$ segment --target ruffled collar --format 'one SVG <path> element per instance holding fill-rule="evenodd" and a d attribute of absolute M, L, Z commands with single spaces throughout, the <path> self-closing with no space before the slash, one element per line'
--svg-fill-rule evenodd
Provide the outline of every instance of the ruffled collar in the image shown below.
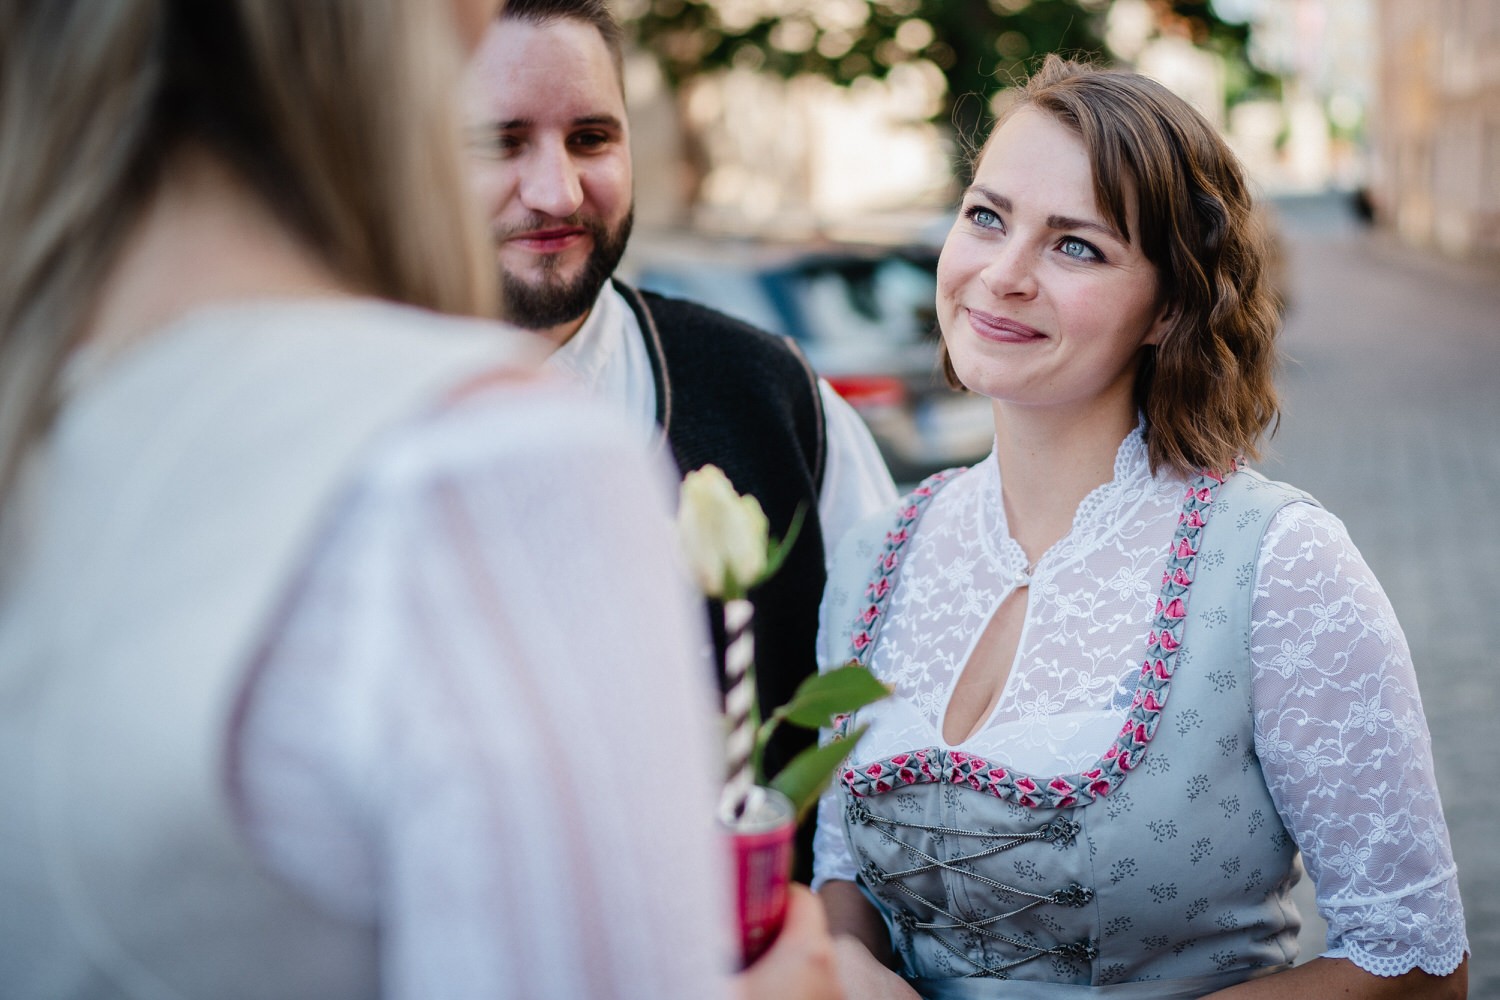
<path fill-rule="evenodd" d="M 974 470 L 979 478 L 977 513 L 981 547 L 997 573 L 1029 581 L 1032 575 L 1047 576 L 1095 551 L 1124 525 L 1131 523 L 1144 500 L 1164 489 L 1174 498 L 1183 485 L 1171 476 L 1153 477 L 1150 467 L 1144 422 L 1140 422 L 1122 441 L 1115 456 L 1112 479 L 1091 491 L 1079 504 L 1069 532 L 1038 559 L 1034 567 L 1029 566 L 1024 551 L 1010 531 L 1003 501 L 1001 474 L 996 453 L 992 451 Z"/>

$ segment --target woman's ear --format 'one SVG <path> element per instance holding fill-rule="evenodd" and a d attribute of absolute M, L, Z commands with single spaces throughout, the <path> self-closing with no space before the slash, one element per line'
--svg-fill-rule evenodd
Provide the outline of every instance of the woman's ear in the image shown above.
<path fill-rule="evenodd" d="M 1163 338 L 1175 322 L 1177 309 L 1173 303 L 1164 303 L 1158 313 L 1142 342 L 1143 346 L 1159 346 Z"/>

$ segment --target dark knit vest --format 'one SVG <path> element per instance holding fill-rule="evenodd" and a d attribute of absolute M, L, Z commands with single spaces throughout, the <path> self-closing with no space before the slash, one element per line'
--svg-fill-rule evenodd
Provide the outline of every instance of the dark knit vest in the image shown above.
<path fill-rule="evenodd" d="M 803 510 L 803 524 L 789 557 L 776 575 L 750 595 L 755 608 L 755 658 L 759 703 L 763 717 L 788 700 L 802 680 L 814 673 L 817 614 L 826 575 L 818 504 L 826 450 L 824 419 L 816 375 L 793 343 L 697 304 L 640 291 L 615 283 L 635 312 L 650 356 L 657 392 L 657 418 L 682 474 L 710 463 L 722 468 L 738 492 L 755 496 L 765 511 L 773 538 L 784 537 L 797 510 Z M 766 772 L 774 775 L 793 755 L 816 740 L 810 731 L 783 726 L 767 751 Z M 724 639 L 721 612 L 715 603 L 709 612 L 722 686 Z M 807 873 L 808 851 L 799 851 L 799 872 Z"/>

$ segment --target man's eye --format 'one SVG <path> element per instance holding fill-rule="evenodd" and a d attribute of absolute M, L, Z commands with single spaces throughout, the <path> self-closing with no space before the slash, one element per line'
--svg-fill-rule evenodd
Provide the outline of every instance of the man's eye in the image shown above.
<path fill-rule="evenodd" d="M 488 129 L 478 128 L 469 131 L 466 137 L 466 146 L 471 155 L 483 158 L 496 159 L 505 157 L 518 146 L 518 142 L 514 137 Z"/>
<path fill-rule="evenodd" d="M 574 145 L 584 149 L 592 150 L 606 145 L 609 141 L 609 136 L 603 133 L 591 132 L 578 134 L 573 137 Z"/>

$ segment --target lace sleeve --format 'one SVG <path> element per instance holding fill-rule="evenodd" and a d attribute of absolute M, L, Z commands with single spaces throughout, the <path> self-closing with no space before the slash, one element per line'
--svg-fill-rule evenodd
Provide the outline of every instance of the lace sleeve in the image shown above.
<path fill-rule="evenodd" d="M 586 400 L 533 388 L 508 401 L 476 400 L 407 429 L 386 445 L 322 541 L 252 690 L 240 738 L 245 827 L 268 867 L 333 911 L 379 926 L 383 996 L 396 998 L 577 996 L 691 998 L 722 995 L 730 956 L 726 880 L 712 818 L 716 755 L 708 668 L 695 657 L 701 619 L 674 564 L 662 483 L 651 482 L 643 452 Z"/>
<path fill-rule="evenodd" d="M 838 780 L 834 780 L 821 797 L 817 807 L 817 825 L 814 838 L 814 863 L 811 887 L 816 891 L 828 880 L 855 880 L 857 868 L 849 848 L 843 825 L 843 810 Z"/>
<path fill-rule="evenodd" d="M 1366 971 L 1391 977 L 1417 967 L 1441 976 L 1454 971 L 1468 948 L 1451 847 L 1435 780 L 1431 743 L 1408 646 L 1388 599 L 1337 518 L 1318 507 L 1296 503 L 1281 510 L 1268 530 L 1261 551 L 1250 638 L 1256 670 L 1253 686 L 1257 751 L 1281 818 L 1301 848 L 1329 934 L 1327 956 L 1348 958 Z"/>

